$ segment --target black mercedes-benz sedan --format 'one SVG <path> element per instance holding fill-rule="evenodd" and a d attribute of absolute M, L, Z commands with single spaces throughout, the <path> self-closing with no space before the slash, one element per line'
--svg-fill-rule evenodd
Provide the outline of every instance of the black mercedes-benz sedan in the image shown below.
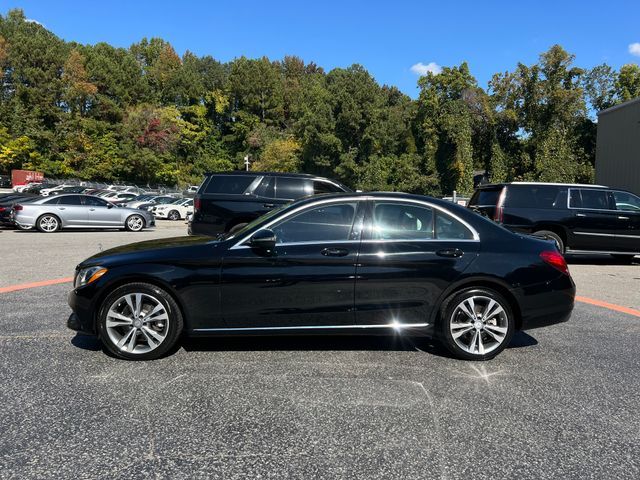
<path fill-rule="evenodd" d="M 575 288 L 564 259 L 553 242 L 514 233 L 467 209 L 445 201 L 422 196 L 388 193 L 344 193 L 307 198 L 270 212 L 237 231 L 218 237 L 184 237 L 143 242 L 108 250 L 86 260 L 77 267 L 69 303 L 73 311 L 67 323 L 71 329 L 99 336 L 108 352 L 125 359 L 155 359 L 173 348 L 181 336 L 284 334 L 379 334 L 431 336 L 441 341 L 455 357 L 486 361 L 501 352 L 509 343 L 515 331 L 567 321 L 574 305 Z"/>

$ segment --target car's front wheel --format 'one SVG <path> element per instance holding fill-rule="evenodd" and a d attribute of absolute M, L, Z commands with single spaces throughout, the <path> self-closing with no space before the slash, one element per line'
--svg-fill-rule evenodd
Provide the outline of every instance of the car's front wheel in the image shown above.
<path fill-rule="evenodd" d="M 119 287 L 107 296 L 103 303 L 98 316 L 98 333 L 106 349 L 116 356 L 128 360 L 150 360 L 158 358 L 165 354 L 176 344 L 183 327 L 183 319 L 180 309 L 172 297 L 164 290 L 154 285 L 143 283 L 132 283 Z"/>
<path fill-rule="evenodd" d="M 504 297 L 494 290 L 483 288 L 470 288 L 453 294 L 444 301 L 442 305 L 438 331 L 439 337 L 446 348 L 456 357 L 467 360 L 488 360 L 499 354 L 509 343 L 514 333 L 515 327 L 515 321 L 511 307 Z"/>
<path fill-rule="evenodd" d="M 171 211 L 170 211 L 167 217 L 169 220 L 176 221 L 180 219 L 180 214 L 178 211 L 174 210 L 173 210 Z"/>

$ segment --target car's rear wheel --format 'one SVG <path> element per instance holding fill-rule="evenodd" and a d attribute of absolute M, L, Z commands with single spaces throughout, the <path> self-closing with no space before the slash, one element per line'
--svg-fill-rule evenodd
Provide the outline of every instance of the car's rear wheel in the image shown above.
<path fill-rule="evenodd" d="M 180 219 L 180 213 L 177 211 L 175 210 L 171 210 L 173 211 L 170 211 L 167 218 L 170 220 L 175 221 Z"/>
<path fill-rule="evenodd" d="M 135 232 L 141 231 L 145 225 L 144 217 L 135 214 L 128 217 L 125 223 L 125 226 L 127 230 Z"/>
<path fill-rule="evenodd" d="M 451 353 L 458 358 L 469 360 L 488 360 L 499 354 L 510 342 L 515 330 L 515 322 L 511 307 L 504 297 L 494 290 L 483 288 L 470 288 L 453 294 L 443 302 L 440 320 L 437 327 L 440 340 Z"/>
<path fill-rule="evenodd" d="M 119 287 L 106 297 L 102 305 L 98 318 L 98 333 L 106 349 L 117 357 L 130 360 L 149 360 L 158 358 L 167 353 L 176 343 L 183 328 L 183 319 L 179 307 L 171 296 L 164 290 L 154 285 L 143 283 L 132 283 Z"/>
<path fill-rule="evenodd" d="M 557 247 L 560 253 L 565 254 L 565 249 L 564 242 L 560 236 L 554 232 L 545 230 L 535 231 L 534 235 L 547 238 L 547 239 L 552 240 L 556 243 L 556 247 Z"/>
<path fill-rule="evenodd" d="M 61 224 L 60 220 L 57 216 L 50 214 L 45 214 L 38 218 L 36 225 L 37 229 L 41 232 L 48 233 L 52 233 L 57 231 L 61 228 Z"/>

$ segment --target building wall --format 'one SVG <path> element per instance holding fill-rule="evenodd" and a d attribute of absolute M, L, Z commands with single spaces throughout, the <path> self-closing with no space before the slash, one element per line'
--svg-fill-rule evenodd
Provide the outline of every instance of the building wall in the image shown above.
<path fill-rule="evenodd" d="M 640 98 L 638 98 L 603 111 L 598 114 L 596 158 L 596 183 L 613 187 L 625 189 L 640 195 Z"/>

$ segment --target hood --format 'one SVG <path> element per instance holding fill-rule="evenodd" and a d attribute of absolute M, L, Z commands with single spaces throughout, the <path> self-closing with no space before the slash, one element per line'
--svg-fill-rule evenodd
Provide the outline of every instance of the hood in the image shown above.
<path fill-rule="evenodd" d="M 166 261 L 175 250 L 181 250 L 187 248 L 193 248 L 197 249 L 207 245 L 216 246 L 219 242 L 215 241 L 212 237 L 202 236 L 184 236 L 182 237 L 176 237 L 144 241 L 120 246 L 101 252 L 86 259 L 79 265 L 82 267 L 97 265 L 115 265 L 124 263 L 149 262 L 156 260 Z"/>

